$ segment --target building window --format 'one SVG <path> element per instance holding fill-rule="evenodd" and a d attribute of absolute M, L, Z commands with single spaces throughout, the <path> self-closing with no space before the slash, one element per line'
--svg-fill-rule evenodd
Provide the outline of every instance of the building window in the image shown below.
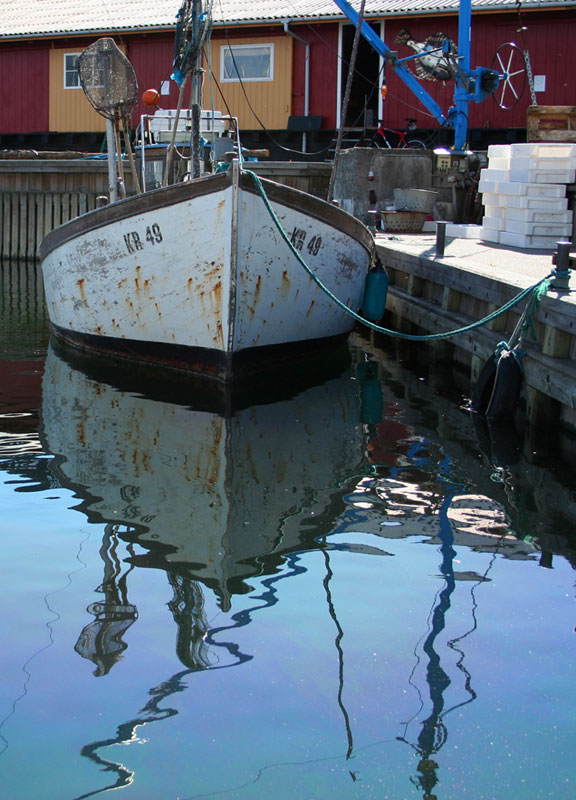
<path fill-rule="evenodd" d="M 274 44 L 259 44 L 257 45 L 227 45 L 221 47 L 221 82 L 251 81 L 272 81 L 274 77 Z"/>
<path fill-rule="evenodd" d="M 64 88 L 69 89 L 73 89 L 80 88 L 80 82 L 78 68 L 78 64 L 80 53 L 68 53 L 64 55 Z"/>

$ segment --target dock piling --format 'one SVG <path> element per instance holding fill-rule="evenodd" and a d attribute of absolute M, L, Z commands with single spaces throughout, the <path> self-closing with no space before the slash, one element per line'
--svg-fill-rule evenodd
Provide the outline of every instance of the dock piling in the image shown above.
<path fill-rule="evenodd" d="M 445 248 L 446 226 L 446 222 L 442 221 L 436 222 L 436 257 L 441 259 L 444 255 Z"/>
<path fill-rule="evenodd" d="M 567 241 L 559 241 L 557 244 L 557 250 L 553 259 L 553 264 L 555 265 L 554 276 L 549 288 L 562 292 L 570 292 L 570 256 L 571 242 Z"/>

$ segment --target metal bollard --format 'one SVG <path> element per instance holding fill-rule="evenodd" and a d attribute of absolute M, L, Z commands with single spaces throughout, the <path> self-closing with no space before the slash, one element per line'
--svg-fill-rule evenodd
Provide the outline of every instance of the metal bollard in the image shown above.
<path fill-rule="evenodd" d="M 557 244 L 557 252 L 553 261 L 555 266 L 554 271 L 554 276 L 550 284 L 551 289 L 562 292 L 570 292 L 570 286 L 569 284 L 571 271 L 570 270 L 570 250 L 572 246 L 571 242 L 567 241 L 559 241 Z"/>
<path fill-rule="evenodd" d="M 441 221 L 436 223 L 436 257 L 441 258 L 444 256 L 445 245 L 446 229 L 446 222 Z"/>

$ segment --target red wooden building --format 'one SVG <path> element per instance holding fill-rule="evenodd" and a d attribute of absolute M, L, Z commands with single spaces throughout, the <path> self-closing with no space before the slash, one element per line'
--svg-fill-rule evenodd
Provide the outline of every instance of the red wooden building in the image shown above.
<path fill-rule="evenodd" d="M 180 0 L 3 0 L 0 22 L 0 148 L 33 147 L 43 149 L 86 148 L 101 141 L 104 124 L 89 107 L 73 77 L 74 57 L 99 36 L 110 35 L 122 47 L 135 67 L 141 89 L 164 86 L 163 108 L 176 107 L 176 86 L 170 81 L 173 29 Z M 270 130 L 275 142 L 299 142 L 302 128 L 310 129 L 308 147 L 330 138 L 340 121 L 340 111 L 354 32 L 332 0 L 215 0 L 212 45 L 212 90 L 215 108 L 238 115 L 246 142 L 250 137 L 264 143 Z M 576 0 L 472 0 L 472 65 L 490 67 L 499 45 L 513 41 L 529 51 L 537 105 L 576 105 Z M 436 130 L 437 123 L 389 68 L 386 75 L 388 91 L 384 105 L 380 93 L 384 63 L 362 39 L 346 124 L 360 128 L 382 117 L 390 128 L 404 128 L 407 117 L 416 119 L 419 130 Z M 365 16 L 385 42 L 402 57 L 412 52 L 407 44 L 394 44 L 401 29 L 406 28 L 417 43 L 440 31 L 457 41 L 458 0 L 366 0 Z M 504 110 L 491 100 L 470 107 L 471 143 L 477 147 L 492 141 L 522 141 L 531 97 L 528 88 L 514 109 Z M 231 49 L 240 57 L 257 51 L 268 59 L 265 73 L 239 81 L 225 72 L 225 53 Z M 424 86 L 446 111 L 452 103 L 453 84 L 425 82 Z M 205 108 L 211 104 L 206 80 Z M 135 112 L 135 122 L 146 108 L 141 105 Z"/>

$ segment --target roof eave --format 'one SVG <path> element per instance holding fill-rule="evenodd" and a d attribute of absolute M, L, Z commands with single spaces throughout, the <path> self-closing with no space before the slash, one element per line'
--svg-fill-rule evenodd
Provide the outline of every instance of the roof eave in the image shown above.
<path fill-rule="evenodd" d="M 40 40 L 60 38 L 67 38 L 93 36 L 105 36 L 129 34 L 133 33 L 138 34 L 154 32 L 155 33 L 162 32 L 173 33 L 175 25 L 168 26 L 164 25 L 161 26 L 149 26 L 133 27 L 113 28 L 109 27 L 98 29 L 86 29 L 70 31 L 52 31 L 40 33 L 29 33 L 0 35 L 0 41 L 33 40 Z"/>
<path fill-rule="evenodd" d="M 107 27 L 68 31 L 52 31 L 40 33 L 0 34 L 0 41 L 42 40 L 49 39 L 94 36 L 173 32 L 176 24 L 170 24 L 115 28 Z M 384 19 L 395 17 L 458 15 L 458 8 L 434 9 L 401 10 L 382 12 L 369 12 L 364 14 L 365 19 Z M 234 27 L 283 25 L 287 20 L 285 18 L 228 20 L 224 22 L 214 21 L 212 26 L 216 29 Z M 345 16 L 338 12 L 333 14 L 292 18 L 287 21 L 293 24 L 305 24 L 335 22 L 346 22 Z M 524 14 L 543 9 L 552 11 L 558 8 L 576 7 L 576 0 L 558 0 L 554 2 L 543 0 L 522 10 Z M 513 12 L 515 8 L 499 8 L 488 4 L 484 6 L 474 6 L 472 14 L 480 12 L 505 13 Z"/>

